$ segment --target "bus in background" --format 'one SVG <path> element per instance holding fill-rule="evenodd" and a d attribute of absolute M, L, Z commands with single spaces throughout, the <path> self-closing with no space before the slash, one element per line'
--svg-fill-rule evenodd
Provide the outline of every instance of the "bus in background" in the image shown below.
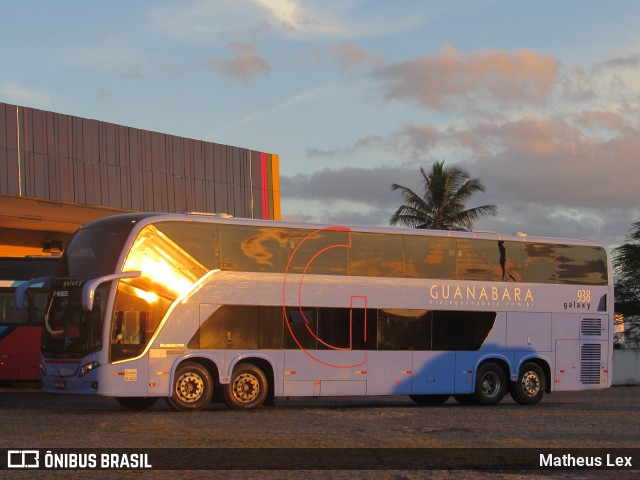
<path fill-rule="evenodd" d="M 41 367 L 44 390 L 54 393 L 97 395 L 116 398 L 124 408 L 145 409 L 163 396 L 176 411 L 194 411 L 207 407 L 216 391 L 232 409 L 249 409 L 273 402 L 274 398 L 301 396 L 407 395 L 419 404 L 440 404 L 452 395 L 460 402 L 495 406 L 508 392 L 518 404 L 534 404 L 553 391 L 605 388 L 611 385 L 613 306 L 611 265 L 605 248 L 590 242 L 485 233 L 310 225 L 190 214 L 124 214 L 95 221 L 79 229 L 65 251 L 47 303 L 42 344 Z"/>
<path fill-rule="evenodd" d="M 49 290 L 40 283 L 26 292 L 22 309 L 16 309 L 15 297 L 16 287 L 34 278 L 54 275 L 61 257 L 51 257 L 29 256 L 27 257 L 0 257 L 0 381 L 8 382 L 19 381 L 36 381 L 40 379 L 39 361 L 41 330 Z"/>

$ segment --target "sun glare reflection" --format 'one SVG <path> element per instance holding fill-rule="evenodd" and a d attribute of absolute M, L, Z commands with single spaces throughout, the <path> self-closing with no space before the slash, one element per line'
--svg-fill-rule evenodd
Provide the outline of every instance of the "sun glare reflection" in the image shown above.
<path fill-rule="evenodd" d="M 124 266 L 124 271 L 142 271 L 142 276 L 136 279 L 125 281 L 136 288 L 136 295 L 150 303 L 158 300 L 159 295 L 174 299 L 188 292 L 195 282 L 208 271 L 205 267 L 174 242 L 155 227 L 149 225 L 140 235 L 132 247 Z"/>

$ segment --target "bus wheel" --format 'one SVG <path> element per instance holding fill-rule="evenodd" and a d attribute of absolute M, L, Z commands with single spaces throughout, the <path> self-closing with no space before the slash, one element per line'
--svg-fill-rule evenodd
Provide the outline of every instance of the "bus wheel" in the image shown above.
<path fill-rule="evenodd" d="M 446 402 L 450 395 L 446 394 L 421 394 L 419 395 L 409 395 L 410 398 L 416 403 L 420 405 L 427 406 L 431 406 L 440 405 Z"/>
<path fill-rule="evenodd" d="M 235 367 L 230 384 L 224 385 L 224 392 L 225 402 L 229 408 L 237 410 L 243 410 L 252 409 L 260 406 L 265 402 L 267 395 L 268 384 L 266 376 L 261 369 L 250 363 L 241 363 Z"/>
<path fill-rule="evenodd" d="M 544 395 L 546 386 L 546 378 L 544 372 L 540 366 L 534 363 L 526 363 L 521 369 L 517 380 L 511 390 L 511 396 L 518 404 L 525 405 L 531 405 L 536 404 L 541 400 Z"/>
<path fill-rule="evenodd" d="M 167 399 L 167 403 L 174 409 L 178 411 L 195 411 L 200 410 L 209 404 L 213 395 L 213 380 L 208 370 L 203 366 L 194 362 L 186 362 L 178 367 L 175 373 L 175 378 L 172 390 L 172 394 Z"/>
<path fill-rule="evenodd" d="M 479 405 L 497 405 L 502 399 L 506 392 L 506 381 L 503 369 L 497 364 L 489 362 L 482 365 L 477 372 L 474 396 Z"/>
<path fill-rule="evenodd" d="M 157 401 L 159 397 L 116 397 L 116 401 L 124 408 L 128 410 L 142 411 L 147 409 L 154 405 Z"/>

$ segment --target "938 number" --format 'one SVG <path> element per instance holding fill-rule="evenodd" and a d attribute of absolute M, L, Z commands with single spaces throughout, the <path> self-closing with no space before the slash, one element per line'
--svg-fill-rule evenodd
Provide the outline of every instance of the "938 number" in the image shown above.
<path fill-rule="evenodd" d="M 591 290 L 582 289 L 577 291 L 577 298 L 579 302 L 590 302 L 591 300 Z"/>

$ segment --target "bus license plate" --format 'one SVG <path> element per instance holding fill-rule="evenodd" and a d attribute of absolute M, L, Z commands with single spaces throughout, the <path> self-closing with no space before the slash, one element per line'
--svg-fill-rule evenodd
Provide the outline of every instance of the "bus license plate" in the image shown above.
<path fill-rule="evenodd" d="M 55 388 L 60 389 L 66 389 L 66 381 L 62 380 L 57 380 L 59 381 L 55 381 L 54 386 Z"/>

